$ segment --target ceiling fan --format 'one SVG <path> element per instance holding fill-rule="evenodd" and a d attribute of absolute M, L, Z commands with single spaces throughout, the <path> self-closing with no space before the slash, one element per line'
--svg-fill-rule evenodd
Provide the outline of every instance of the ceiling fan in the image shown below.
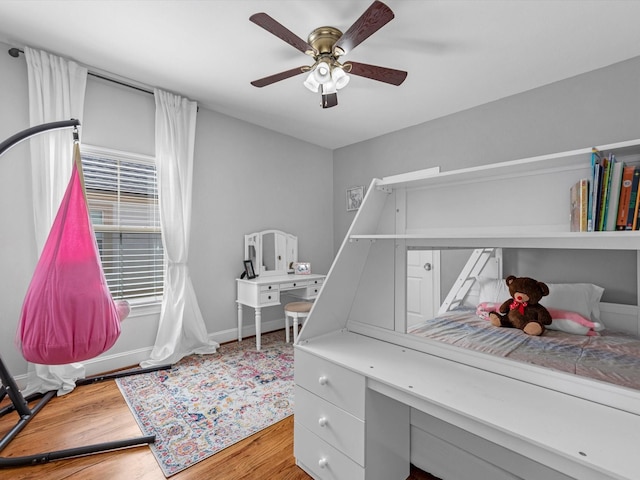
<path fill-rule="evenodd" d="M 345 33 L 333 27 L 328 26 L 316 28 L 310 33 L 306 42 L 265 13 L 257 13 L 249 17 L 251 21 L 289 44 L 298 50 L 312 57 L 315 62 L 310 66 L 301 66 L 250 82 L 257 87 L 263 87 L 300 74 L 309 72 L 303 84 L 313 92 L 320 92 L 322 96 L 322 108 L 337 106 L 337 91 L 345 86 L 349 81 L 349 74 L 360 76 L 398 86 L 403 83 L 407 75 L 405 71 L 350 61 L 341 63 L 338 58 L 348 53 L 395 17 L 392 10 L 380 1 L 376 0 Z"/>

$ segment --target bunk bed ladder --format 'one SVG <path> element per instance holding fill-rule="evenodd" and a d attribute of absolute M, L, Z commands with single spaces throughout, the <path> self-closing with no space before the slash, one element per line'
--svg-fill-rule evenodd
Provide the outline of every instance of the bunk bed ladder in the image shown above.
<path fill-rule="evenodd" d="M 463 301 L 475 282 L 476 279 L 483 271 L 492 258 L 496 261 L 495 266 L 496 271 L 492 274 L 501 274 L 501 249 L 491 248 L 481 248 L 479 249 L 474 249 L 468 260 L 444 301 L 441 305 L 438 313 L 441 314 L 446 312 L 461 305 Z"/>

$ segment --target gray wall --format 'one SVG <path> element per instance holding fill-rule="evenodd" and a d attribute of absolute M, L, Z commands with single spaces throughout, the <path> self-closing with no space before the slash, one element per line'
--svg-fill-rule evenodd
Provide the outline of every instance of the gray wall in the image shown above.
<path fill-rule="evenodd" d="M 333 174 L 332 151 L 201 108 L 198 112 L 194 166 L 192 230 L 189 261 L 192 279 L 209 335 L 220 342 L 236 338 L 237 310 L 235 302 L 235 280 L 242 270 L 244 234 L 273 227 L 299 236 L 299 259 L 310 262 L 314 271 L 327 273 L 333 258 L 332 190 Z M 0 158 L 0 220 L 1 224 L 0 281 L 0 354 L 14 376 L 23 377 L 26 372 L 26 363 L 13 343 L 22 302 L 36 262 L 33 226 L 28 142 L 22 142 Z M 89 76 L 81 132 L 82 143 L 150 155 L 154 155 L 155 105 L 152 95 Z M 158 308 L 134 313 L 122 324 L 123 332 L 115 346 L 100 357 L 86 362 L 88 374 L 131 365 L 147 357 L 155 338 L 158 316 Z M 0 53 L 0 105 L 0 141 L 29 126 L 27 72 L 25 58 L 14 59 L 5 53 Z M 284 326 L 282 310 L 274 307 L 263 311 L 263 322 L 273 326 Z M 245 309 L 245 326 L 253 326 L 253 312 Z M 6 52 L 11 47 L 0 42 L 0 52 Z"/>
<path fill-rule="evenodd" d="M 0 315 L 0 354 L 10 370 L 15 374 L 24 372 L 25 362 L 17 352 L 13 342 L 16 333 L 17 321 L 23 300 L 36 260 L 32 207 L 30 171 L 28 142 L 21 142 L 0 157 L 0 228 Z M 15 133 L 28 127 L 28 106 L 25 100 L 28 96 L 27 74 L 26 61 L 15 61 L 5 53 L 9 47 L 0 43 L 0 122 L 0 139 L 4 140 Z"/>
<path fill-rule="evenodd" d="M 228 332 L 236 327 L 235 280 L 243 270 L 244 235 L 266 229 L 279 229 L 298 236 L 299 261 L 309 261 L 313 272 L 327 273 L 333 259 L 332 236 L 332 152 L 328 150 L 202 108 L 198 114 L 194 177 L 193 215 L 190 254 L 191 276 L 209 332 Z M 263 323 L 283 317 L 282 308 L 263 308 Z M 253 325 L 253 309 L 244 308 L 244 325 Z"/>
<path fill-rule="evenodd" d="M 353 212 L 345 212 L 345 189 L 353 185 L 368 185 L 372 178 L 438 166 L 443 170 L 449 170 L 640 138 L 640 56 L 614 65 L 393 133 L 339 149 L 334 152 L 334 247 L 337 251 L 353 218 Z M 581 279 L 601 284 L 606 290 L 604 300 L 635 304 L 636 281 L 634 252 L 615 254 L 616 263 L 611 265 L 605 259 L 599 262 L 606 270 L 590 269 Z M 573 253 L 573 262 L 556 263 L 553 255 L 538 251 L 537 259 L 550 261 L 530 275 L 542 281 L 576 281 L 571 275 L 575 265 L 583 266 L 593 260 L 593 252 Z M 505 265 L 506 269 L 517 270 L 517 275 L 525 275 L 529 271 L 520 264 Z M 448 285 L 443 285 L 443 296 L 448 292 Z"/>

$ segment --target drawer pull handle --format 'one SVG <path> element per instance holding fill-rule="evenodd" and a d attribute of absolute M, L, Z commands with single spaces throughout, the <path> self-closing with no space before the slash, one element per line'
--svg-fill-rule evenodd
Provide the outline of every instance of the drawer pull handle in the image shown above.
<path fill-rule="evenodd" d="M 325 458 L 321 458 L 318 462 L 319 467 L 322 469 L 326 468 L 328 464 L 328 460 Z"/>
<path fill-rule="evenodd" d="M 328 423 L 328 421 L 326 417 L 321 417 L 320 419 L 319 417 L 318 423 L 320 427 L 325 427 Z"/>
<path fill-rule="evenodd" d="M 320 376 L 318 380 L 318 382 L 319 384 L 324 386 L 325 385 L 328 383 L 328 377 L 324 376 Z"/>

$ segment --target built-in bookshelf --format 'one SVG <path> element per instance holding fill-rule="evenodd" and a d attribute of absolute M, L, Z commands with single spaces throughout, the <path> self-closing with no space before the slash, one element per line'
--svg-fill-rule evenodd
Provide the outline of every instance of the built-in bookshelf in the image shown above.
<path fill-rule="evenodd" d="M 455 248 L 477 248 L 486 247 L 604 249 L 637 250 L 640 238 L 640 230 L 621 231 L 614 229 L 578 231 L 572 227 L 573 219 L 569 207 L 571 189 L 584 179 L 590 184 L 596 157 L 593 148 L 576 150 L 452 171 L 426 170 L 377 179 L 373 181 L 367 193 L 370 205 L 380 202 L 380 217 L 356 221 L 348 237 L 351 242 L 401 240 L 412 246 Z M 640 173 L 640 139 L 596 147 L 599 157 L 608 159 L 614 157 L 616 164 L 637 166 Z M 396 192 L 397 198 L 394 209 L 383 208 L 384 195 Z M 416 209 L 413 205 L 425 206 Z"/>

